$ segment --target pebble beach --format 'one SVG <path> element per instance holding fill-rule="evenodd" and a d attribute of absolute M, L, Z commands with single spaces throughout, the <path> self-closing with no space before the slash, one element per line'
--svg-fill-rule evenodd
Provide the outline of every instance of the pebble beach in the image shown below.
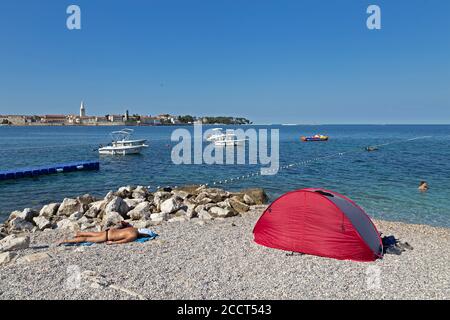
<path fill-rule="evenodd" d="M 383 259 L 370 263 L 337 260 L 305 255 L 288 256 L 285 252 L 260 246 L 253 242 L 252 228 L 264 209 L 264 205 L 256 205 L 243 215 L 206 221 L 195 219 L 188 221 L 176 221 L 153 226 L 152 230 L 159 234 L 159 238 L 143 243 L 133 243 L 118 245 L 95 244 L 89 247 L 56 247 L 55 242 L 74 233 L 69 230 L 53 230 L 49 229 L 31 234 L 30 246 L 26 249 L 18 251 L 15 260 L 0 267 L 0 299 L 225 299 L 450 299 L 450 229 L 374 220 L 378 230 L 386 235 L 394 235 L 401 240 L 409 243 L 413 248 L 398 255 L 386 254 Z M 373 281 L 371 275 L 379 273 L 380 279 Z"/>

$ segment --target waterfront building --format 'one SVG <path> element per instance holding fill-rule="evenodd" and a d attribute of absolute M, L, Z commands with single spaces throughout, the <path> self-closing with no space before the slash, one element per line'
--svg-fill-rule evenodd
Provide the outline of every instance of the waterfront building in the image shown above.
<path fill-rule="evenodd" d="M 103 116 L 96 116 L 95 119 L 96 122 L 99 123 L 104 123 L 108 122 L 108 121 L 107 117 Z"/>
<path fill-rule="evenodd" d="M 97 122 L 96 118 L 98 117 L 92 116 L 84 116 L 79 118 L 81 119 L 80 120 L 81 124 L 92 125 L 96 124 Z"/>
<path fill-rule="evenodd" d="M 180 124 L 180 122 L 177 117 L 170 117 L 169 120 L 172 124 Z"/>
<path fill-rule="evenodd" d="M 25 125 L 34 121 L 32 116 L 18 115 L 9 115 L 7 116 L 3 116 L 6 118 L 1 118 L 0 121 L 0 122 L 4 122 L 2 119 L 9 121 L 7 122 L 13 125 Z"/>
<path fill-rule="evenodd" d="M 161 123 L 161 121 L 155 117 L 147 116 L 141 116 L 139 122 L 139 124 L 144 125 L 160 125 Z"/>
<path fill-rule="evenodd" d="M 123 115 L 108 115 L 108 120 L 111 122 L 123 122 Z"/>
<path fill-rule="evenodd" d="M 67 117 L 66 115 L 45 115 L 40 117 L 42 118 L 40 119 L 41 123 L 50 124 L 65 124 Z"/>

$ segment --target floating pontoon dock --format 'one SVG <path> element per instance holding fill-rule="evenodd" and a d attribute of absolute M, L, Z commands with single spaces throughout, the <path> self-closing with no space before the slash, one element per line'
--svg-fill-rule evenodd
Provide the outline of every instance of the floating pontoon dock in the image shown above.
<path fill-rule="evenodd" d="M 92 170 L 99 170 L 100 166 L 99 162 L 93 162 L 85 161 L 83 162 L 69 163 L 29 168 L 24 168 L 0 171 L 0 180 L 6 180 L 23 178 L 28 177 L 33 177 L 43 175 L 60 173 L 67 172 L 81 171 Z"/>

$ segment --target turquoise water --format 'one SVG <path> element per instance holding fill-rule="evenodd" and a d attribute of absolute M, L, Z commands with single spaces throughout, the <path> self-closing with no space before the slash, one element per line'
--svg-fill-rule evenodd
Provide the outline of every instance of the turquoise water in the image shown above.
<path fill-rule="evenodd" d="M 388 145 L 377 152 L 358 152 L 317 162 L 310 166 L 283 170 L 275 176 L 256 177 L 227 184 L 225 188 L 264 187 L 272 199 L 290 190 L 307 187 L 318 187 L 331 189 L 349 196 L 362 206 L 372 217 L 450 227 L 450 126 L 399 126 L 329 125 L 323 126 L 253 126 L 258 129 L 280 129 L 280 161 L 283 165 L 341 152 L 360 150 L 365 146 L 399 141 L 420 136 L 431 136 L 432 138 Z M 208 183 L 214 180 L 223 180 L 259 171 L 259 165 L 173 165 L 171 159 L 171 147 L 176 144 L 169 139 L 175 127 L 137 127 L 135 137 L 148 139 L 151 146 L 140 155 L 123 157 L 99 156 L 94 150 L 98 145 L 110 142 L 108 132 L 119 129 L 108 127 L 0 127 L 0 170 L 22 167 L 74 161 L 99 159 L 102 169 L 97 172 L 79 172 L 0 182 L 0 221 L 13 210 L 28 207 L 40 208 L 43 204 L 86 193 L 102 196 L 108 191 L 127 184 L 150 186 L 154 188 L 158 186 Z M 303 143 L 298 140 L 300 136 L 317 133 L 331 135 L 331 141 L 324 143 Z M 417 192 L 419 180 L 427 180 L 431 189 L 426 193 Z M 240 127 L 248 130 L 252 126 Z"/>

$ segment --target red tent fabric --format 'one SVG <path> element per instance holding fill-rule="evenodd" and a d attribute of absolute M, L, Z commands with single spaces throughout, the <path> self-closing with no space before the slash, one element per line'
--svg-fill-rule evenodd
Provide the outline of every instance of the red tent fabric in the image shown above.
<path fill-rule="evenodd" d="M 303 189 L 284 194 L 270 205 L 259 219 L 253 230 L 255 242 L 266 247 L 344 260 L 365 261 L 373 261 L 383 256 L 383 249 L 380 235 L 372 221 L 367 215 L 356 203 L 344 196 L 332 191 L 317 189 Z"/>

